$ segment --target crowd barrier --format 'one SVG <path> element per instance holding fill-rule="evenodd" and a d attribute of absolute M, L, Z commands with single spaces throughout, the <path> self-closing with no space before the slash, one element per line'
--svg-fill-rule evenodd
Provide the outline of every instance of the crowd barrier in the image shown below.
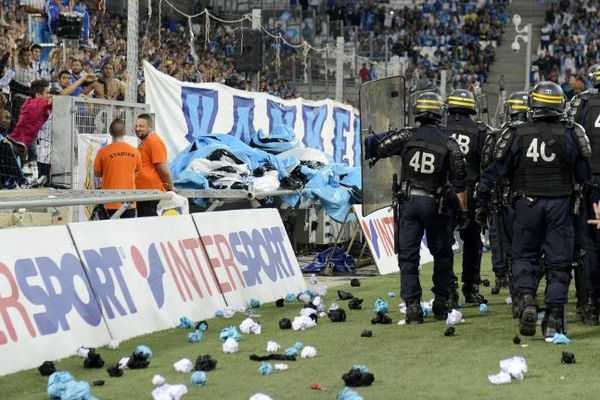
<path fill-rule="evenodd" d="M 11 360 L 0 364 L 0 376 L 37 366 L 46 360 L 54 360 L 73 355 L 79 346 L 105 346 L 112 338 L 120 341 L 156 331 L 175 327 L 183 315 L 198 320 L 211 318 L 217 310 L 226 306 L 245 307 L 253 297 L 267 303 L 292 292 L 297 293 L 307 289 L 278 211 L 274 209 L 260 209 L 206 213 L 179 216 L 73 223 L 62 226 L 0 230 L 0 241 L 5 249 L 0 256 L 0 360 Z"/>

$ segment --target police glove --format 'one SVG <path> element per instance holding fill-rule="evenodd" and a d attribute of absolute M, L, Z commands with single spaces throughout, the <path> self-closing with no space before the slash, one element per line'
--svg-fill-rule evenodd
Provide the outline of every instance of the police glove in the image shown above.
<path fill-rule="evenodd" d="M 480 206 L 476 209 L 475 216 L 475 220 L 482 226 L 487 226 L 489 214 L 489 210 L 487 206 Z"/>
<path fill-rule="evenodd" d="M 463 230 L 466 228 L 470 221 L 470 219 L 467 211 L 459 211 L 456 218 L 457 218 L 457 230 Z"/>

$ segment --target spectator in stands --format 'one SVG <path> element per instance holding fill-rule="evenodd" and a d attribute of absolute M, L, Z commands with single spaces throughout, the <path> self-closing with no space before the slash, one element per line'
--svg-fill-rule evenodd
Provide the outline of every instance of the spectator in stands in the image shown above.
<path fill-rule="evenodd" d="M 134 147 L 125 142 L 125 124 L 121 119 L 117 118 L 110 125 L 110 134 L 112 137 L 112 143 L 100 149 L 96 156 L 94 164 L 94 175 L 102 178 L 102 189 L 136 189 L 136 177 L 142 168 L 142 164 L 140 152 Z M 111 203 L 103 205 L 107 214 L 100 214 L 100 219 L 108 219 L 114 215 L 121 205 L 120 203 Z M 136 215 L 136 211 L 135 207 L 127 209 L 121 216 L 121 218 L 134 218 Z"/>
<path fill-rule="evenodd" d="M 166 146 L 157 133 L 153 131 L 153 122 L 152 117 L 148 114 L 142 114 L 137 117 L 135 124 L 135 132 L 140 141 L 138 148 L 140 152 L 142 161 L 142 167 L 136 179 L 136 189 L 142 189 L 168 191 L 174 191 L 173 180 L 168 166 Z M 158 201 L 146 201 L 142 202 L 138 202 L 137 209 L 139 217 L 156 216 Z"/>
<path fill-rule="evenodd" d="M 81 78 L 85 76 L 85 72 L 83 70 L 82 64 L 81 60 L 80 60 L 76 58 L 72 58 L 70 64 L 72 77 L 71 75 L 71 82 L 73 83 L 77 81 Z M 78 96 L 83 93 L 83 88 L 79 87 L 73 94 L 74 96 Z"/>
<path fill-rule="evenodd" d="M 21 108 L 18 120 L 14 129 L 8 138 L 12 143 L 24 162 L 27 157 L 27 151 L 35 141 L 38 133 L 44 124 L 49 119 L 52 103 L 52 99 L 49 88 L 49 83 L 44 80 L 37 80 L 31 83 L 31 91 L 35 97 L 26 100 Z"/>
<path fill-rule="evenodd" d="M 366 63 L 364 63 L 363 62 L 362 67 L 359 71 L 359 76 L 361 80 L 361 83 L 364 83 L 370 80 L 369 79 L 370 72 L 368 68 Z"/>
<path fill-rule="evenodd" d="M 114 73 L 114 66 L 110 63 L 108 63 L 103 66 L 102 70 L 103 74 L 102 79 L 99 80 L 96 86 L 102 85 L 102 89 L 97 92 L 103 93 L 103 98 L 111 100 L 117 100 L 122 101 L 125 99 L 125 95 L 126 87 L 124 83 L 115 78 Z"/>
<path fill-rule="evenodd" d="M 46 61 L 41 60 L 42 47 L 37 44 L 31 45 L 31 65 L 35 71 L 37 71 L 41 79 L 50 80 L 50 64 Z"/>
<path fill-rule="evenodd" d="M 6 136 L 7 136 L 9 128 L 10 128 L 11 120 L 10 112 L 8 110 L 1 108 L 0 111 L 0 140 L 1 140 Z"/>

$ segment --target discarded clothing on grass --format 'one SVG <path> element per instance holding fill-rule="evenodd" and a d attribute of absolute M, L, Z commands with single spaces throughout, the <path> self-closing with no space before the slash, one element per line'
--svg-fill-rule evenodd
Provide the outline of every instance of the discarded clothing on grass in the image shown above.
<path fill-rule="evenodd" d="M 233 338 L 229 338 L 222 344 L 222 349 L 224 353 L 228 353 L 230 354 L 235 353 L 238 351 L 239 345 L 237 341 Z"/>
<path fill-rule="evenodd" d="M 342 391 L 337 394 L 336 399 L 337 400 L 364 400 L 364 398 L 359 394 L 355 391 L 349 388 L 350 387 L 345 387 Z"/>
<path fill-rule="evenodd" d="M 269 363 L 265 362 L 261 362 L 261 363 L 258 370 L 261 376 L 262 375 L 271 375 L 273 372 L 273 366 Z"/>
<path fill-rule="evenodd" d="M 184 316 L 180 318 L 180 322 L 178 326 L 178 328 L 185 329 L 193 328 L 195 324 L 194 321 L 189 318 Z"/>
<path fill-rule="evenodd" d="M 373 374 L 369 372 L 366 367 L 362 366 L 354 365 L 350 371 L 342 376 L 342 378 L 347 386 L 353 387 L 362 386 L 370 386 L 373 382 L 375 378 Z"/>
<path fill-rule="evenodd" d="M 527 364 L 525 358 L 520 356 L 514 356 L 507 359 L 500 360 L 499 364 L 500 364 L 501 371 L 497 374 L 488 376 L 488 380 L 493 384 L 503 384 L 510 383 L 512 379 L 516 379 L 521 380 L 524 378 L 524 374 L 528 372 Z"/>
<path fill-rule="evenodd" d="M 249 359 L 253 361 L 268 361 L 272 360 L 277 361 L 295 361 L 296 359 L 297 354 L 297 350 L 293 348 L 290 348 L 295 350 L 295 354 L 290 355 L 286 354 L 282 354 L 272 353 L 268 355 L 262 356 L 258 356 L 260 355 L 253 354 L 249 356 Z"/>
<path fill-rule="evenodd" d="M 193 367 L 191 360 L 185 358 L 178 361 L 173 364 L 173 368 L 178 372 L 181 373 L 188 373 L 192 371 Z"/>
<path fill-rule="evenodd" d="M 256 322 L 251 318 L 247 318 L 241 322 L 239 326 L 241 332 L 245 334 L 260 334 L 261 332 L 261 324 Z"/>
<path fill-rule="evenodd" d="M 86 381 L 75 381 L 74 377 L 69 372 L 63 371 L 58 371 L 50 375 L 48 379 L 47 390 L 47 394 L 51 399 L 70 400 L 96 400 L 96 398 L 91 395 L 90 386 Z"/>
<path fill-rule="evenodd" d="M 207 355 L 201 355 L 197 357 L 195 365 L 195 370 L 200 371 L 210 371 L 215 369 L 217 364 L 217 360 L 213 359 L 210 355 L 206 354 Z"/>
<path fill-rule="evenodd" d="M 99 353 L 91 352 L 90 352 L 86 358 L 83 363 L 83 367 L 86 368 L 101 368 L 103 367 L 105 362 L 104 361 L 101 357 Z"/>
<path fill-rule="evenodd" d="M 56 370 L 54 363 L 51 361 L 45 361 L 42 365 L 38 367 L 38 370 L 42 376 L 49 376 L 53 374 Z"/>
<path fill-rule="evenodd" d="M 333 253 L 328 261 L 333 264 L 333 273 L 344 274 L 354 274 L 356 261 L 355 258 L 346 253 L 341 247 L 335 246 L 327 249 L 316 255 L 312 262 L 301 269 L 302 273 L 319 273 L 325 268 L 330 254 Z"/>
<path fill-rule="evenodd" d="M 192 386 L 196 387 L 200 387 L 206 385 L 207 381 L 207 376 L 205 372 L 201 371 L 195 371 L 191 376 L 191 382 Z"/>
<path fill-rule="evenodd" d="M 188 392 L 186 385 L 181 384 L 171 385 L 166 383 L 162 385 L 155 388 L 151 393 L 154 400 L 179 400 L 182 396 Z"/>

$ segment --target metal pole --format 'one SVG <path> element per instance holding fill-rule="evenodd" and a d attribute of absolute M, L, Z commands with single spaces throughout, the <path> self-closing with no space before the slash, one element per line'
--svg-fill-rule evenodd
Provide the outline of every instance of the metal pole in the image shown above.
<path fill-rule="evenodd" d="M 325 98 L 328 98 L 329 96 L 329 87 L 328 70 L 327 66 L 328 58 L 328 47 L 326 47 L 325 50 Z"/>
<path fill-rule="evenodd" d="M 531 24 L 527 24 L 527 32 L 526 65 L 525 90 L 528 90 L 530 86 L 530 78 L 531 64 L 532 30 L 532 24 L 530 23 Z"/>
<path fill-rule="evenodd" d="M 354 45 L 355 49 L 354 54 L 355 52 L 354 63 L 354 71 L 353 76 L 354 76 L 359 73 L 358 72 L 358 57 L 357 57 L 359 53 L 358 44 L 358 26 L 355 26 L 354 33 L 355 33 L 354 38 Z"/>
<path fill-rule="evenodd" d="M 338 36 L 336 42 L 336 88 L 335 97 L 336 101 L 343 102 L 343 83 L 344 61 L 344 36 Z"/>
<path fill-rule="evenodd" d="M 385 39 L 385 76 L 387 79 L 388 75 L 388 71 L 389 53 L 389 35 L 386 34 Z"/>
<path fill-rule="evenodd" d="M 371 31 L 369 37 L 369 57 L 372 61 L 374 54 L 374 32 Z"/>
<path fill-rule="evenodd" d="M 127 5 L 128 9 L 127 30 L 127 83 L 126 102 L 137 102 L 137 82 L 138 60 L 138 0 L 128 0 Z"/>

